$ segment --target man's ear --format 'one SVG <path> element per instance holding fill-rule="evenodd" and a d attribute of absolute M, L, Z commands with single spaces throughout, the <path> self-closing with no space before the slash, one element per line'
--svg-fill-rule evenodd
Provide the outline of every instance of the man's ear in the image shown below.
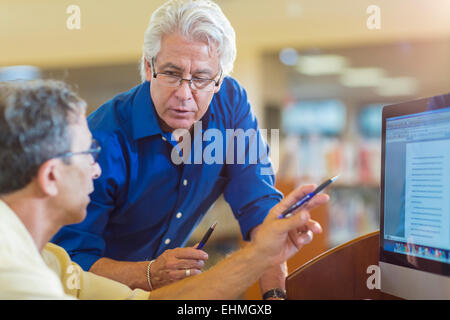
<path fill-rule="evenodd" d="M 144 62 L 145 70 L 146 80 L 150 82 L 153 76 L 152 74 L 151 63 L 145 58 L 144 57 Z"/>
<path fill-rule="evenodd" d="M 45 162 L 39 167 L 36 179 L 39 188 L 42 193 L 48 196 L 56 196 L 58 193 L 58 180 L 60 177 L 60 172 L 59 167 L 61 164 L 59 160 L 55 159 L 50 159 Z"/>
<path fill-rule="evenodd" d="M 218 86 L 215 87 L 214 92 L 214 93 L 218 93 L 220 90 L 223 80 L 224 76 L 222 76 L 219 82 Z"/>

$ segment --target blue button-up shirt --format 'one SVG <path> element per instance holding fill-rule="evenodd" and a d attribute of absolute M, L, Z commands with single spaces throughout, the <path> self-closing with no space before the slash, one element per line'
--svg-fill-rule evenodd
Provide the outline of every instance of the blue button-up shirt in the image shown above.
<path fill-rule="evenodd" d="M 203 216 L 222 193 L 239 223 L 243 237 L 248 240 L 251 229 L 261 223 L 271 208 L 281 200 L 282 194 L 274 188 L 274 175 L 261 172 L 272 168 L 267 156 L 260 155 L 256 163 L 248 158 L 252 147 L 258 140 L 259 148 L 268 150 L 266 142 L 261 137 L 256 118 L 252 112 L 245 90 L 232 78 L 225 77 L 219 92 L 215 94 L 207 111 L 201 120 L 202 129 L 192 136 L 192 145 L 199 144 L 210 159 L 203 159 L 195 147 L 183 164 L 173 162 L 173 155 L 182 155 L 172 133 L 162 131 L 150 94 L 150 82 L 145 82 L 105 103 L 88 117 L 88 123 L 94 137 L 103 148 L 98 161 L 102 169 L 102 175 L 94 181 L 94 189 L 85 220 L 81 223 L 63 227 L 52 240 L 66 249 L 71 256 L 84 270 L 88 270 L 94 262 L 103 257 L 124 261 L 140 261 L 155 258 L 168 249 L 183 246 Z M 225 160 L 232 150 L 237 151 L 239 143 L 227 144 L 227 129 L 253 129 L 258 139 L 251 139 L 251 134 L 245 141 L 245 161 L 234 154 L 234 161 Z M 212 147 L 213 143 L 229 149 L 222 150 Z M 202 136 L 208 129 L 211 134 Z"/>

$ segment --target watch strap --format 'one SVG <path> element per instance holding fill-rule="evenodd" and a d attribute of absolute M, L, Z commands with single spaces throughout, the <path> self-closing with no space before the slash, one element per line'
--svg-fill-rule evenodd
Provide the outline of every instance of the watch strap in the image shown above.
<path fill-rule="evenodd" d="M 264 293 L 263 298 L 263 300 L 266 300 L 270 298 L 276 298 L 287 299 L 286 292 L 286 291 L 280 288 L 273 288 Z"/>

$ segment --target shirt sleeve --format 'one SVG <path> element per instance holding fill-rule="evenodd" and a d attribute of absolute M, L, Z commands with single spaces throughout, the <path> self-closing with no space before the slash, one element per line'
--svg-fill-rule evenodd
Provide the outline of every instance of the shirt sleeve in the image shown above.
<path fill-rule="evenodd" d="M 224 192 L 224 196 L 240 225 L 242 235 L 245 240 L 250 240 L 250 231 L 255 227 L 263 222 L 271 208 L 280 202 L 283 196 L 275 187 L 275 177 L 272 165 L 269 156 L 269 147 L 258 125 L 257 119 L 252 111 L 245 90 L 236 83 L 232 101 L 234 118 L 232 124 L 234 131 L 234 143 L 228 145 L 233 146 L 227 152 L 227 157 L 226 174 L 229 180 Z M 231 156 L 233 160 L 232 164 L 229 164 L 231 159 L 229 154 L 232 150 L 234 152 Z"/>
<path fill-rule="evenodd" d="M 82 300 L 147 300 L 149 297 L 149 292 L 139 289 L 131 290 L 128 286 L 113 280 L 89 272 L 83 271 L 79 265 L 72 261 L 66 251 L 62 248 L 53 244 L 47 244 L 42 254 L 45 261 L 49 267 L 59 275 L 66 295 L 75 298 Z"/>
<path fill-rule="evenodd" d="M 105 241 L 103 237 L 104 232 L 109 220 L 120 200 L 118 198 L 127 178 L 125 178 L 126 170 L 122 149 L 116 137 L 100 132 L 93 131 L 93 135 L 102 148 L 98 161 L 102 171 L 100 177 L 94 180 L 94 191 L 90 195 L 91 201 L 87 208 L 87 214 L 85 219 L 81 223 L 65 226 L 52 238 L 51 242 L 57 244 L 65 249 L 74 261 L 80 265 L 84 270 L 88 271 L 97 260 L 104 256 L 105 248 Z"/>

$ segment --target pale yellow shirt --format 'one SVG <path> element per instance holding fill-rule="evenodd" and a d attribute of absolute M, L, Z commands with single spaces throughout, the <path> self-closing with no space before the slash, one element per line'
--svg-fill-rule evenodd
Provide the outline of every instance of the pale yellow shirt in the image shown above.
<path fill-rule="evenodd" d="M 98 299 L 148 299 L 149 293 L 140 289 L 132 290 L 128 287 L 120 283 L 82 270 L 80 266 L 72 261 L 64 249 L 51 243 L 47 244 L 40 254 L 30 234 L 15 213 L 0 199 L 0 299 L 83 299 L 87 300 Z"/>

